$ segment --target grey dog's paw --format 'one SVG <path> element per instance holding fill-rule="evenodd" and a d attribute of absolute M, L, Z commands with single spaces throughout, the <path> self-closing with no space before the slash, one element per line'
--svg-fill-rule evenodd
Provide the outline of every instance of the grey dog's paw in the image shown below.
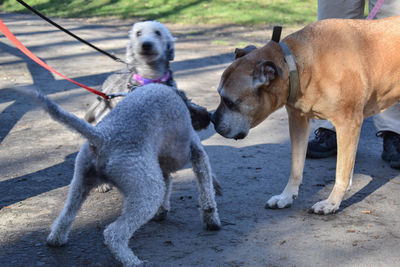
<path fill-rule="evenodd" d="M 64 234 L 57 234 L 52 232 L 52 234 L 51 232 L 47 238 L 46 243 L 46 244 L 51 247 L 60 247 L 64 246 L 67 242 L 68 237 Z"/>
<path fill-rule="evenodd" d="M 206 230 L 211 231 L 217 231 L 221 229 L 221 224 L 219 223 L 207 223 L 206 226 Z"/>
<path fill-rule="evenodd" d="M 221 229 L 221 223 L 217 212 L 215 208 L 210 208 L 202 211 L 203 219 L 206 225 L 206 230 L 211 231 L 216 231 Z"/>
<path fill-rule="evenodd" d="M 145 260 L 140 264 L 136 266 L 141 267 L 175 267 L 176 265 L 171 264 L 167 263 L 163 262 L 165 263 L 155 263 Z"/>
<path fill-rule="evenodd" d="M 157 265 L 149 261 L 145 260 L 143 260 L 141 264 L 135 266 L 140 267 L 156 267 Z"/>
<path fill-rule="evenodd" d="M 169 210 L 168 210 L 161 206 L 156 214 L 152 219 L 152 221 L 160 222 L 161 221 L 165 220 L 168 214 Z"/>
<path fill-rule="evenodd" d="M 111 190 L 112 188 L 113 187 L 109 184 L 106 183 L 99 185 L 96 189 L 97 192 L 101 193 L 105 193 Z"/>

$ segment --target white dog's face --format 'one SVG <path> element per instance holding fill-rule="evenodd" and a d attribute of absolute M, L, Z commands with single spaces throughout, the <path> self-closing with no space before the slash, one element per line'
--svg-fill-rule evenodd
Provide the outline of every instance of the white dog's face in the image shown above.
<path fill-rule="evenodd" d="M 173 60 L 174 56 L 174 39 L 171 34 L 168 30 L 162 23 L 155 21 L 146 21 L 140 22 L 134 24 L 129 34 L 130 40 L 128 44 L 127 51 L 127 56 L 128 64 L 136 59 L 142 60 L 146 62 L 153 62 L 163 57 L 168 61 Z"/>

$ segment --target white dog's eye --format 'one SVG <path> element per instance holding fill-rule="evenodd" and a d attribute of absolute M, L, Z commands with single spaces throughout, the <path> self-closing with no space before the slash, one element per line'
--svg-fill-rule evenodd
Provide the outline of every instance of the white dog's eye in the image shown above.
<path fill-rule="evenodd" d="M 140 37 L 142 33 L 140 32 L 142 31 L 137 31 L 136 34 L 137 37 Z"/>
<path fill-rule="evenodd" d="M 161 32 L 157 30 L 156 29 L 155 33 L 157 36 L 161 36 Z"/>

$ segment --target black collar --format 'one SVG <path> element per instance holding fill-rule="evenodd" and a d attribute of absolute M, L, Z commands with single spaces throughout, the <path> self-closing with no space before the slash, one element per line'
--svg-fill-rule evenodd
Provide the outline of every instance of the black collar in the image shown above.
<path fill-rule="evenodd" d="M 289 94 L 287 99 L 287 103 L 292 104 L 295 102 L 299 91 L 300 84 L 298 71 L 295 58 L 289 47 L 283 42 L 279 42 L 279 44 L 282 50 L 284 55 L 284 59 L 288 69 L 289 75 Z"/>

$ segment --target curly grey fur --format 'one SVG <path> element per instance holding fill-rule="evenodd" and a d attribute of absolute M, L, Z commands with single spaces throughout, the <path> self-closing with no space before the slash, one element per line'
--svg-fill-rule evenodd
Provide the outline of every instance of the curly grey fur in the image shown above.
<path fill-rule="evenodd" d="M 124 266 L 136 266 L 142 264 L 141 259 L 137 258 L 128 246 L 129 239 L 138 228 L 155 216 L 162 219 L 170 208 L 169 198 L 171 191 L 171 173 L 183 167 L 190 160 L 198 182 L 200 199 L 201 214 L 207 230 L 218 230 L 221 226 L 218 214 L 212 175 L 208 158 L 198 136 L 192 127 L 188 110 L 182 100 L 171 87 L 159 84 L 151 84 L 138 88 L 121 101 L 97 126 L 93 126 L 62 109 L 56 104 L 39 92 L 33 94 L 51 115 L 56 120 L 61 122 L 85 136 L 88 140 L 81 148 L 76 159 L 74 174 L 70 187 L 67 200 L 63 210 L 53 224 L 51 232 L 47 239 L 47 243 L 52 246 L 63 246 L 67 241 L 68 235 L 76 215 L 86 197 L 92 188 L 102 182 L 110 182 L 118 188 L 124 196 L 124 204 L 121 216 L 104 230 L 105 243 L 117 259 L 122 262 Z"/>

